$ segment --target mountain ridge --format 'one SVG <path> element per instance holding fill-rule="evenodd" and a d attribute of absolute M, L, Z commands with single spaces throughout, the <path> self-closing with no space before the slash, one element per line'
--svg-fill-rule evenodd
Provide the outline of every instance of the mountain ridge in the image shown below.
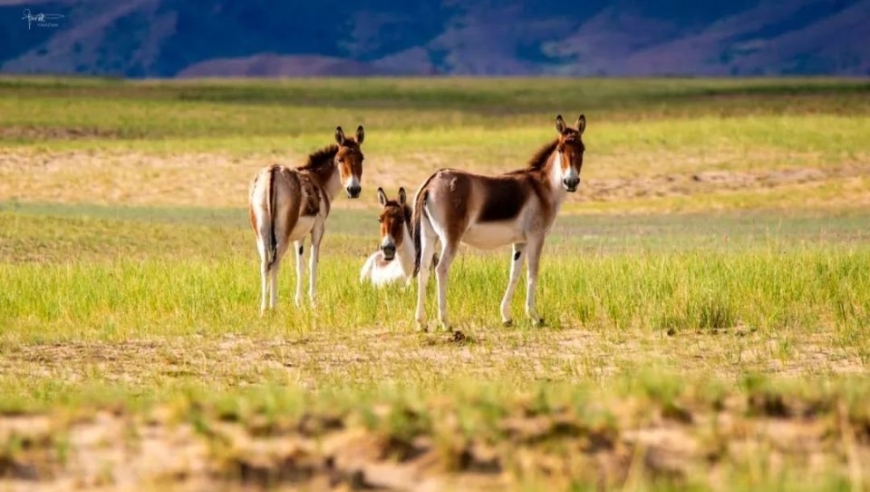
<path fill-rule="evenodd" d="M 870 74 L 870 44 L 865 41 L 862 27 L 870 24 L 870 0 L 736 0 L 722 4 L 698 4 L 692 1 L 591 0 L 577 6 L 548 0 L 488 0 L 474 3 L 455 0 L 423 0 L 404 4 L 383 0 L 363 0 L 350 4 L 329 0 L 312 3 L 275 4 L 264 0 L 207 0 L 193 3 L 182 0 L 61 0 L 41 1 L 0 0 L 0 72 L 14 74 L 84 74 L 131 77 L 270 77 L 398 75 L 480 75 L 659 76 L 866 75 Z M 64 17 L 48 28 L 21 18 L 25 8 L 34 13 L 56 13 Z"/>

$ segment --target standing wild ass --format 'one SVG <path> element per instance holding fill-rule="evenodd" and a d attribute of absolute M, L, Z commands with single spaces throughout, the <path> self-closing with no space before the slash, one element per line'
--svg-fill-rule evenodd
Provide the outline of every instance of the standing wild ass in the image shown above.
<path fill-rule="evenodd" d="M 560 114 L 556 119 L 557 138 L 539 150 L 532 158 L 526 168 L 496 176 L 486 176 L 453 169 L 442 169 L 430 176 L 419 189 L 414 199 L 413 224 L 416 257 L 414 274 L 419 274 L 416 319 L 421 326 L 425 323 L 425 302 L 430 260 L 435 253 L 435 239 L 441 240 L 441 254 L 436 270 L 438 293 L 439 322 L 447 328 L 446 292 L 448 272 L 460 242 L 481 249 L 492 249 L 512 243 L 513 248 L 509 282 L 500 306 L 501 316 L 505 325 L 511 325 L 509 305 L 521 272 L 524 254 L 528 255 L 526 313 L 536 325 L 544 321 L 538 317 L 535 305 L 535 292 L 540 257 L 545 238 L 552 226 L 566 194 L 578 189 L 585 148 L 581 138 L 586 126 L 585 115 L 578 117 L 576 130 L 567 126 Z"/>
<path fill-rule="evenodd" d="M 340 126 L 336 128 L 335 137 L 337 145 L 330 145 L 309 155 L 306 164 L 295 169 L 274 164 L 259 171 L 250 186 L 250 220 L 256 236 L 258 250 L 261 260 L 261 315 L 266 309 L 269 296 L 269 308 L 274 308 L 277 301 L 277 279 L 280 262 L 290 243 L 294 242 L 296 254 L 297 285 L 295 301 L 297 306 L 302 304 L 304 267 L 303 256 L 303 246 L 306 235 L 311 234 L 310 273 L 309 297 L 311 304 L 315 305 L 315 287 L 319 250 L 332 200 L 343 186 L 351 199 L 359 197 L 361 189 L 363 154 L 360 147 L 364 139 L 364 129 L 359 125 L 355 137 L 346 137 Z"/>
<path fill-rule="evenodd" d="M 405 188 L 399 187 L 398 200 L 389 200 L 381 187 L 377 191 L 379 203 L 383 207 L 378 219 L 380 226 L 381 243 L 378 251 L 369 256 L 362 268 L 360 274 L 360 282 L 370 280 L 373 285 L 377 287 L 404 279 L 410 285 L 414 268 L 415 254 L 411 231 L 412 208 L 407 204 Z"/>

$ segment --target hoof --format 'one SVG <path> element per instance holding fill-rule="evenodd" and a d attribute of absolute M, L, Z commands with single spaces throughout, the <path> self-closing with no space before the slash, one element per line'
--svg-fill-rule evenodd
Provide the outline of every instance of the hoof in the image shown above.
<path fill-rule="evenodd" d="M 512 327 L 513 325 L 513 321 L 511 320 L 504 320 L 503 322 L 503 326 L 506 327 Z"/>
<path fill-rule="evenodd" d="M 532 320 L 532 325 L 536 327 L 540 327 L 545 326 L 545 320 L 542 318 L 536 318 Z"/>

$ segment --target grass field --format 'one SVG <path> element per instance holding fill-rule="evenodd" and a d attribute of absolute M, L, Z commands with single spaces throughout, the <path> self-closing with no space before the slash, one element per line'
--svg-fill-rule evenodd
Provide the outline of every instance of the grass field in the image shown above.
<path fill-rule="evenodd" d="M 764 80 L 422 79 L 137 82 L 103 79 L 0 78 L 0 488 L 16 490 L 227 489 L 548 490 L 863 490 L 870 479 L 870 146 L 870 84 L 863 80 L 803 79 Z M 361 264 L 377 245 L 376 188 L 414 190 L 429 172 L 448 166 L 490 172 L 513 170 L 553 136 L 556 113 L 571 121 L 585 112 L 587 151 L 580 193 L 570 198 L 545 246 L 537 301 L 547 326 L 501 326 L 497 308 L 508 277 L 509 248 L 486 253 L 465 248 L 452 269 L 448 301 L 456 333 L 417 330 L 413 318 L 417 287 L 377 290 L 356 281 Z M 350 129 L 366 125 L 362 199 L 337 198 L 328 224 L 319 277 L 319 308 L 293 306 L 294 271 L 288 262 L 280 274 L 278 312 L 260 319 L 258 262 L 245 208 L 250 177 L 269 162 L 299 163 L 307 153 L 331 142 L 335 125 Z M 511 309 L 520 321 L 525 290 L 521 282 Z M 429 319 L 435 318 L 434 292 L 429 293 Z"/>

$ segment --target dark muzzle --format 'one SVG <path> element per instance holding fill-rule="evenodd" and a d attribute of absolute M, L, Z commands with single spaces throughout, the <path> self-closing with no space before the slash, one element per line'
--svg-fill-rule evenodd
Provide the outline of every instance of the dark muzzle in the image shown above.
<path fill-rule="evenodd" d="M 381 248 L 385 260 L 390 261 L 395 258 L 396 250 L 396 245 L 383 245 Z"/>
<path fill-rule="evenodd" d="M 580 181 L 579 177 L 570 177 L 563 180 L 563 185 L 568 192 L 574 192 L 576 191 Z"/>

